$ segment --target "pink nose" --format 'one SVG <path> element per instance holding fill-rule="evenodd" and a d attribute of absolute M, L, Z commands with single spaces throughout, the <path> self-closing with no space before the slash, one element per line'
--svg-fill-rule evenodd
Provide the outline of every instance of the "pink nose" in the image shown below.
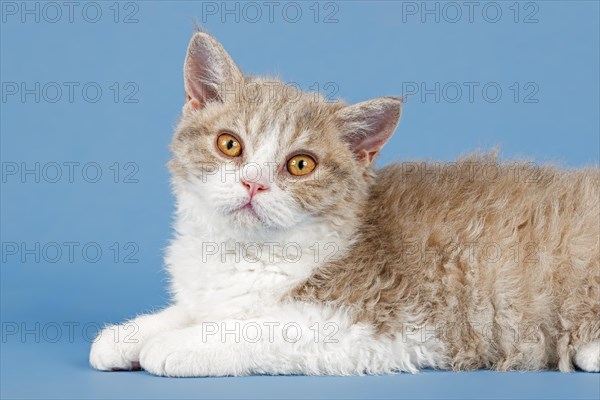
<path fill-rule="evenodd" d="M 255 194 L 261 191 L 264 191 L 268 189 L 268 185 L 263 182 L 259 182 L 249 181 L 242 179 L 241 181 L 243 185 L 247 188 L 249 192 L 250 198 L 254 197 Z"/>

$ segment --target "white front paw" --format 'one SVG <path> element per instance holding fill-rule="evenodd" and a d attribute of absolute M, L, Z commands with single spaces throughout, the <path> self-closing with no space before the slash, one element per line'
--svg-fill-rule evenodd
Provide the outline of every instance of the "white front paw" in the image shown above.
<path fill-rule="evenodd" d="M 152 374 L 161 376 L 178 377 L 207 376 L 209 371 L 202 365 L 204 361 L 202 356 L 197 352 L 184 340 L 179 340 L 176 333 L 166 333 L 150 340 L 143 347 L 140 354 L 140 364 L 142 368 Z"/>
<path fill-rule="evenodd" d="M 136 340 L 130 341 L 119 341 L 119 334 L 120 326 L 109 326 L 101 331 L 92 344 L 90 352 L 89 361 L 92 367 L 96 369 L 105 371 L 126 370 L 133 370 L 140 369 L 137 354 L 139 351 L 139 344 Z"/>

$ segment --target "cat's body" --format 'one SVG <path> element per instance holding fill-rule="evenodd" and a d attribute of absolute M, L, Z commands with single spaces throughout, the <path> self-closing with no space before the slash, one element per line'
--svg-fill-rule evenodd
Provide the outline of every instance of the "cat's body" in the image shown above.
<path fill-rule="evenodd" d="M 600 329 L 599 170 L 593 169 L 569 172 L 523 164 L 498 164 L 492 156 L 478 156 L 452 164 L 404 163 L 377 170 L 372 167 L 374 157 L 393 132 L 399 118 L 401 102 L 395 98 L 382 98 L 352 106 L 327 102 L 313 94 L 304 94 L 279 82 L 244 77 L 218 43 L 205 33 L 197 33 L 190 44 L 185 70 L 188 99 L 172 145 L 174 157 L 170 165 L 177 202 L 176 236 L 167 252 L 166 262 L 171 278 L 174 305 L 156 314 L 141 316 L 132 321 L 136 333 L 132 340 L 123 340 L 117 328 L 107 328 L 93 345 L 89 361 L 98 369 L 129 369 L 139 366 L 155 374 L 173 376 L 204 376 L 262 374 L 353 374 L 416 371 L 420 368 L 572 369 L 571 362 L 588 371 L 600 370 Z"/>
<path fill-rule="evenodd" d="M 316 272 L 295 292 L 296 298 L 353 306 L 354 319 L 376 326 L 383 335 L 417 338 L 424 334 L 414 328 L 428 328 L 443 345 L 442 366 L 458 370 L 482 368 L 531 370 L 560 367 L 564 372 L 571 369 L 571 358 L 579 345 L 597 340 L 600 329 L 600 277 L 599 222 L 600 172 L 596 169 L 567 172 L 528 163 L 498 163 L 493 155 L 469 157 L 454 163 L 404 163 L 379 170 L 368 203 L 379 207 L 364 207 L 367 212 L 356 244 L 342 260 L 329 264 Z"/>

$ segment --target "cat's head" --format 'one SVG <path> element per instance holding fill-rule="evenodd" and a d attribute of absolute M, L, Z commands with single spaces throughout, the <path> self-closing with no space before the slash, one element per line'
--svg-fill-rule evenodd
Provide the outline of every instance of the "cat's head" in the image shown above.
<path fill-rule="evenodd" d="M 170 164 L 177 190 L 194 199 L 238 228 L 288 230 L 305 221 L 323 219 L 342 221 L 353 216 L 366 197 L 371 179 L 374 158 L 393 133 L 401 115 L 401 99 L 393 97 L 384 97 L 352 105 L 327 101 L 318 94 L 302 92 L 277 80 L 244 76 L 219 43 L 207 33 L 197 32 L 190 41 L 184 67 L 184 77 L 187 100 L 171 146 L 174 156 Z"/>

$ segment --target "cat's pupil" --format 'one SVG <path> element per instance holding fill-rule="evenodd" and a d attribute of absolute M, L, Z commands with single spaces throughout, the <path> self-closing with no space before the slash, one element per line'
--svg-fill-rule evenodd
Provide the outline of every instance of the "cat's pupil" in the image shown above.
<path fill-rule="evenodd" d="M 227 143 L 227 149 L 230 150 L 234 147 L 234 143 L 235 144 L 233 140 L 229 140 Z"/>
<path fill-rule="evenodd" d="M 298 163 L 298 168 L 301 170 L 305 167 L 306 163 L 306 161 L 304 160 L 300 160 Z"/>

